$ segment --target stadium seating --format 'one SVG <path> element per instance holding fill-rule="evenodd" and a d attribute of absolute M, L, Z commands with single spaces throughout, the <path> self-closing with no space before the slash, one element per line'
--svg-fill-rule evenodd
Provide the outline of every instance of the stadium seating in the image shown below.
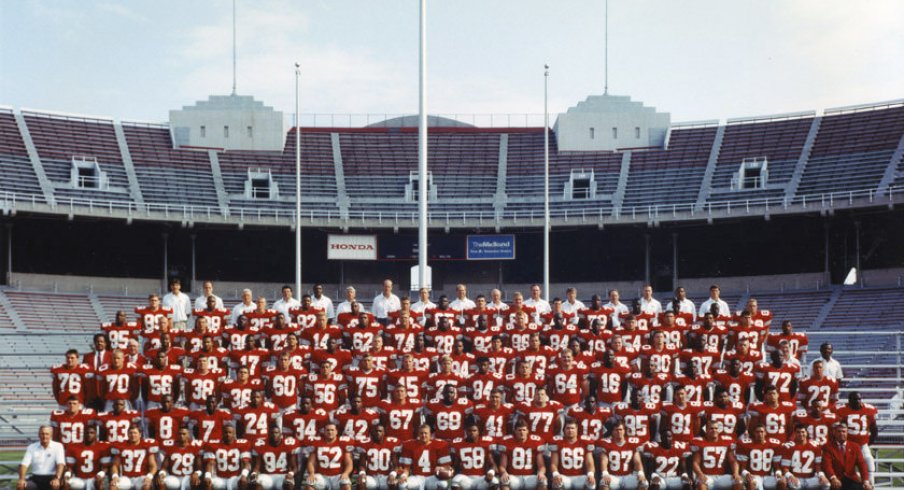
<path fill-rule="evenodd" d="M 38 202 L 44 202 L 44 197 L 38 179 L 33 167 L 12 110 L 6 109 L 0 109 L 0 191 L 21 194 Z"/>

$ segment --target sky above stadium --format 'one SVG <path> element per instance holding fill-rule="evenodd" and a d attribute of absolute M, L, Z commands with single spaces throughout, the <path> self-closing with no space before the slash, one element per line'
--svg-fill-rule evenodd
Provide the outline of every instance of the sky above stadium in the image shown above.
<path fill-rule="evenodd" d="M 855 2 L 848 0 L 611 0 L 609 6 L 609 94 L 630 96 L 672 114 L 673 122 L 771 114 L 904 98 L 904 2 L 893 0 Z M 0 104 L 149 121 L 166 121 L 169 111 L 214 94 L 230 94 L 232 84 L 232 4 L 230 0 L 169 0 L 97 1 L 0 1 Z M 302 113 L 416 113 L 418 105 L 418 0 L 238 0 L 238 94 L 251 95 L 288 114 L 294 111 L 294 61 L 302 65 Z M 431 114 L 543 113 L 543 63 L 550 63 L 550 113 L 561 112 L 590 95 L 604 92 L 604 2 L 600 0 L 428 0 L 428 89 Z"/>

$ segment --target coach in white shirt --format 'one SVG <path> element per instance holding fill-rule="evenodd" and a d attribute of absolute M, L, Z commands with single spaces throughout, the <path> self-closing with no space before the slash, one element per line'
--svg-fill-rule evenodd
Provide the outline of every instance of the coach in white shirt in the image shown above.
<path fill-rule="evenodd" d="M 835 379 L 841 382 L 843 378 L 843 372 L 841 364 L 836 359 L 832 358 L 833 350 L 832 344 L 826 342 L 821 344 L 820 349 L 820 353 L 821 357 L 810 363 L 810 373 L 812 376 L 813 364 L 817 361 L 822 361 L 824 368 L 824 375 Z"/>
<path fill-rule="evenodd" d="M 453 310 L 464 311 L 476 308 L 476 304 L 471 300 L 467 298 L 467 287 L 463 284 L 458 284 L 456 288 L 457 299 L 451 302 L 450 306 Z"/>
<path fill-rule="evenodd" d="M 273 303 L 273 309 L 283 315 L 287 323 L 291 323 L 291 316 L 289 312 L 290 309 L 302 306 L 298 299 L 294 298 L 292 288 L 288 285 L 284 285 L 281 289 L 282 298 Z"/>
<path fill-rule="evenodd" d="M 652 286 L 648 284 L 642 288 L 642 296 L 640 299 L 640 305 L 642 313 L 658 315 L 663 312 L 661 303 L 652 296 Z"/>
<path fill-rule="evenodd" d="M 181 291 L 181 281 L 173 278 L 170 282 L 170 293 L 166 294 L 162 299 L 162 305 L 173 310 L 172 322 L 173 320 L 173 329 L 177 331 L 186 331 L 187 327 L 188 318 L 192 313 L 192 304 L 189 296 Z"/>
<path fill-rule="evenodd" d="M 397 311 L 401 309 L 400 299 L 393 292 L 393 281 L 386 278 L 383 282 L 383 292 L 375 297 L 372 304 L 372 312 L 377 321 L 385 325 L 388 321 L 388 314 Z"/>
<path fill-rule="evenodd" d="M 719 304 L 719 316 L 731 316 L 731 310 L 728 304 L 720 298 L 720 287 L 714 283 L 710 288 L 710 298 L 702 303 L 699 310 L 698 316 L 702 317 L 711 310 L 711 305 L 715 303 Z"/>
<path fill-rule="evenodd" d="M 331 319 L 335 318 L 334 307 L 331 299 L 323 294 L 324 289 L 322 284 L 315 284 L 313 287 L 312 306 L 323 309 L 326 313 L 328 318 Z"/>
<path fill-rule="evenodd" d="M 204 281 L 202 287 L 202 294 L 195 299 L 194 306 L 194 310 L 202 310 L 207 308 L 207 298 L 212 295 L 216 300 L 215 308 L 220 309 L 225 309 L 223 299 L 213 293 L 213 285 L 212 281 Z"/>
<path fill-rule="evenodd" d="M 614 311 L 611 315 L 611 323 L 613 327 L 620 327 L 620 317 L 630 313 L 630 308 L 625 304 L 620 302 L 620 292 L 616 289 L 610 290 L 608 295 L 610 300 L 604 307 L 613 309 Z"/>
<path fill-rule="evenodd" d="M 50 488 L 57 489 L 61 487 L 63 472 L 65 465 L 65 452 L 62 444 L 52 440 L 53 431 L 51 427 L 44 425 L 39 428 L 39 441 L 28 446 L 19 467 L 18 475 L 17 490 Z M 31 469 L 31 476 L 26 479 L 26 475 L 29 465 Z"/>
<path fill-rule="evenodd" d="M 577 299 L 577 291 L 575 287 L 570 287 L 566 289 L 566 300 L 562 303 L 562 308 L 565 313 L 573 314 L 576 319 L 578 310 L 586 308 L 584 303 Z"/>
<path fill-rule="evenodd" d="M 410 309 L 414 312 L 421 314 L 427 309 L 432 308 L 436 308 L 436 304 L 429 300 L 429 294 L 430 292 L 428 288 L 421 288 L 419 291 L 419 301 L 411 305 Z"/>
<path fill-rule="evenodd" d="M 237 325 L 239 317 L 248 312 L 252 311 L 257 308 L 253 300 L 252 290 L 247 288 L 242 291 L 242 301 L 233 308 L 230 320 L 232 325 Z"/>
<path fill-rule="evenodd" d="M 679 286 L 675 291 L 675 298 L 668 303 L 665 310 L 673 311 L 675 299 L 678 301 L 679 309 L 679 313 L 687 313 L 692 315 L 695 320 L 697 312 L 694 302 L 687 298 L 686 289 Z"/>
<path fill-rule="evenodd" d="M 335 312 L 337 317 L 343 313 L 347 313 L 351 312 L 351 306 L 353 302 L 356 302 L 356 291 L 354 287 L 350 286 L 346 288 L 346 300 L 338 305 Z M 362 311 L 364 311 L 363 304 L 362 307 Z"/>
<path fill-rule="evenodd" d="M 534 308 L 536 312 L 536 316 L 535 321 L 538 321 L 540 314 L 551 312 L 551 308 L 549 302 L 541 297 L 542 292 L 541 287 L 537 284 L 533 284 L 531 287 L 531 297 L 524 302 L 525 305 Z"/>

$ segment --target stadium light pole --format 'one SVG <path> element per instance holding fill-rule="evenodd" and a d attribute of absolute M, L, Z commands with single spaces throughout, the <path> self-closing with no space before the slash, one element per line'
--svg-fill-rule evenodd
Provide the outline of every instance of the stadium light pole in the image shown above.
<path fill-rule="evenodd" d="M 543 261 L 543 290 L 547 297 L 549 297 L 550 281 L 550 220 L 549 197 L 549 136 L 548 89 L 549 65 L 545 63 L 544 68 L 544 221 L 543 240 L 544 244 Z"/>
<path fill-rule="evenodd" d="M 295 249 L 296 259 L 295 270 L 296 294 L 301 295 L 301 284 L 302 280 L 301 273 L 302 252 L 301 235 L 301 170 L 300 129 L 299 104 L 299 91 L 300 65 L 297 61 L 295 64 L 295 147 L 296 168 L 295 227 Z"/>
<path fill-rule="evenodd" d="M 426 67 L 427 63 L 426 52 L 426 0 L 420 0 L 419 29 L 419 116 L 418 147 L 419 177 L 418 186 L 419 208 L 419 237 L 418 272 L 419 288 L 427 287 L 427 235 L 428 231 L 427 194 L 427 181 L 428 161 L 427 148 L 428 142 L 427 135 L 427 92 Z"/>

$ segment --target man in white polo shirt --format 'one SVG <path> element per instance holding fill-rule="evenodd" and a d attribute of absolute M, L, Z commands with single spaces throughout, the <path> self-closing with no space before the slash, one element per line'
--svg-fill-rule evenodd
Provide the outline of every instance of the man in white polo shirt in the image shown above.
<path fill-rule="evenodd" d="M 318 283 L 313 286 L 312 306 L 322 309 L 326 312 L 328 318 L 331 319 L 335 318 L 334 307 L 331 299 L 323 294 L 324 290 L 323 285 Z"/>
<path fill-rule="evenodd" d="M 39 428 L 39 441 L 28 446 L 19 469 L 19 476 L 16 488 L 20 490 L 59 490 L 65 464 L 65 452 L 62 444 L 52 440 L 52 427 L 44 425 Z M 30 465 L 32 474 L 26 479 L 26 474 Z"/>
<path fill-rule="evenodd" d="M 207 308 L 207 298 L 212 295 L 216 300 L 215 308 L 220 309 L 224 309 L 224 304 L 221 298 L 213 293 L 213 282 L 208 280 L 203 282 L 202 289 L 202 294 L 197 297 L 194 304 L 194 310 L 202 310 Z"/>
<path fill-rule="evenodd" d="M 387 278 L 383 282 L 383 288 L 382 293 L 376 296 L 373 301 L 372 308 L 372 312 L 378 322 L 385 326 L 389 323 L 389 313 L 401 310 L 400 299 L 393 292 L 393 281 Z"/>
<path fill-rule="evenodd" d="M 642 291 L 642 296 L 640 299 L 640 305 L 642 313 L 657 315 L 661 314 L 663 312 L 661 303 L 652 296 L 653 290 L 651 284 L 644 284 Z"/>
<path fill-rule="evenodd" d="M 292 286 L 284 285 L 281 289 L 281 298 L 274 303 L 272 308 L 284 316 L 286 323 L 292 323 L 289 311 L 291 309 L 300 307 L 301 305 L 298 299 L 294 298 Z"/>
<path fill-rule="evenodd" d="M 720 287 L 714 283 L 710 288 L 710 297 L 701 304 L 698 314 L 699 317 L 703 317 L 706 313 L 710 312 L 712 304 L 719 304 L 719 316 L 731 315 L 731 311 L 729 306 L 720 296 Z"/>
<path fill-rule="evenodd" d="M 336 317 L 343 313 L 348 313 L 352 311 L 352 303 L 356 302 L 356 289 L 349 285 L 346 289 L 346 300 L 342 302 L 337 306 L 335 311 Z M 363 304 L 362 306 L 362 312 L 363 310 Z"/>
<path fill-rule="evenodd" d="M 181 281 L 178 279 L 171 279 L 169 287 L 171 292 L 164 296 L 162 300 L 163 306 L 172 309 L 173 313 L 173 329 L 177 331 L 186 331 L 188 318 L 192 313 L 192 304 L 189 296 L 181 291 Z"/>

